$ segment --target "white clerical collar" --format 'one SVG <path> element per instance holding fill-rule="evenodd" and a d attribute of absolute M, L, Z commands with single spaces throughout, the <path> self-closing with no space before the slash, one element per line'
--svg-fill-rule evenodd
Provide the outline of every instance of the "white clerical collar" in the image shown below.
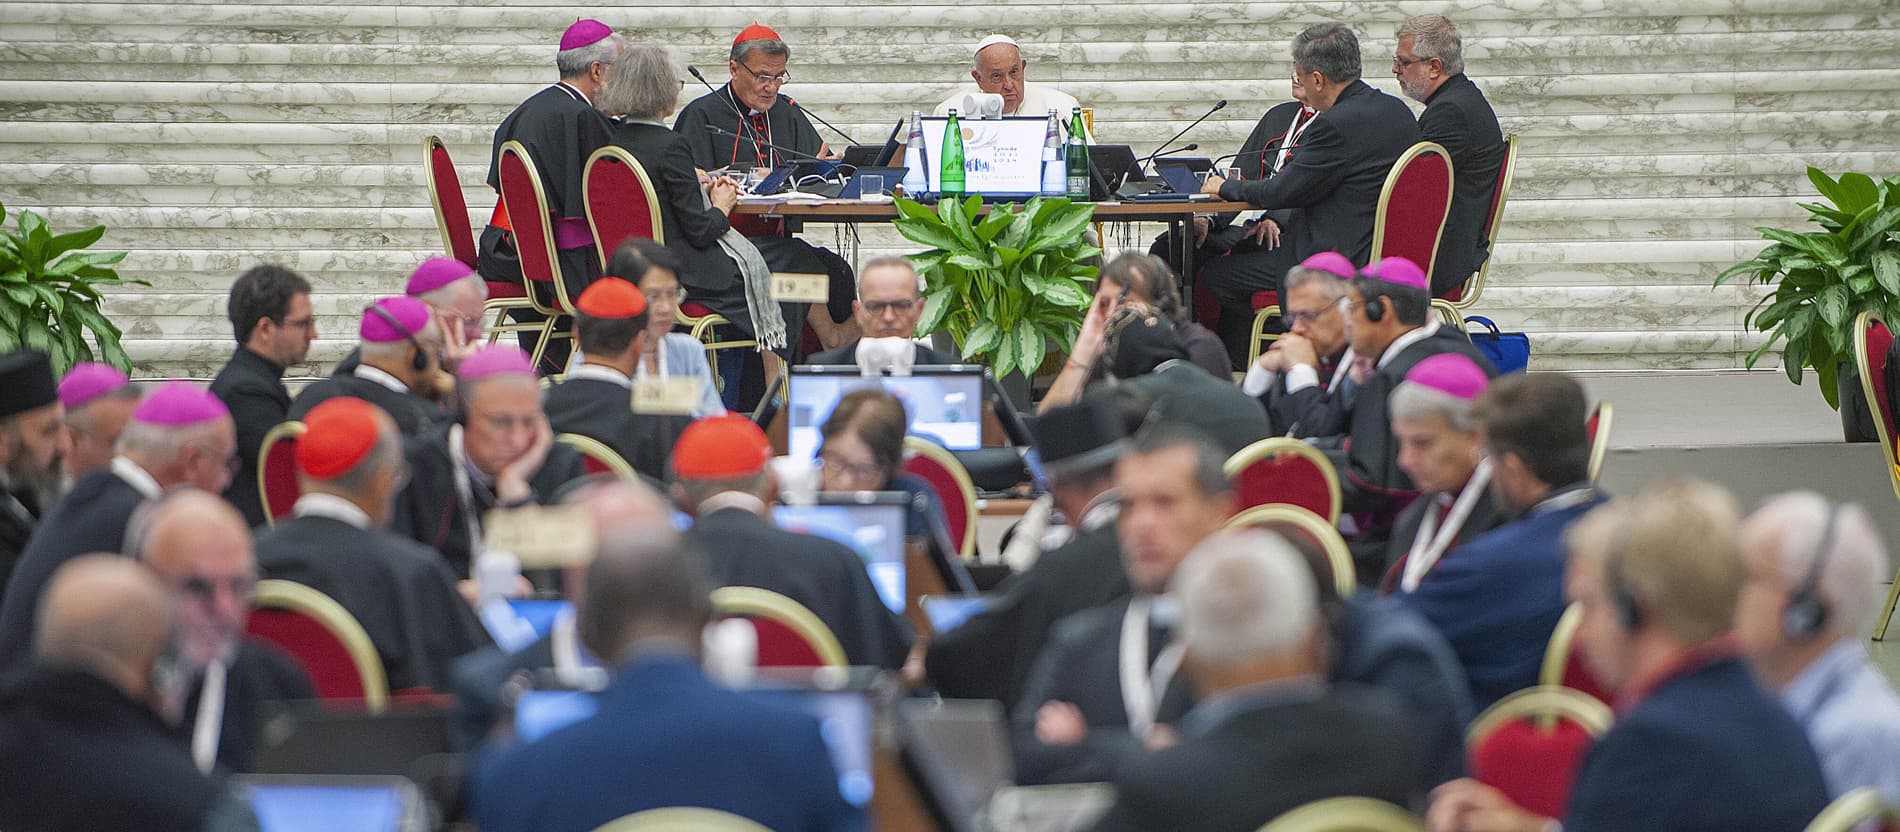
<path fill-rule="evenodd" d="M 339 496 L 320 493 L 308 493 L 299 497 L 293 507 L 293 515 L 298 518 L 307 517 L 321 517 L 344 523 L 360 530 L 368 530 L 370 526 L 370 516 L 355 504 Z"/>
<path fill-rule="evenodd" d="M 354 376 L 375 382 L 396 392 L 407 394 L 411 392 L 407 384 L 384 370 L 365 364 L 359 364 L 353 371 Z"/>
<path fill-rule="evenodd" d="M 587 379 L 611 383 L 626 388 L 631 388 L 632 379 L 615 368 L 604 365 L 591 363 L 585 363 L 567 372 L 566 380 Z"/>
<path fill-rule="evenodd" d="M 1429 318 L 1423 326 L 1408 331 L 1398 336 L 1381 355 L 1377 362 L 1377 368 L 1385 368 L 1397 355 L 1410 346 L 1434 335 L 1438 329 L 1440 323 L 1434 318 Z"/>
<path fill-rule="evenodd" d="M 698 516 L 705 517 L 722 510 L 736 508 L 761 517 L 767 513 L 768 508 L 765 502 L 754 495 L 740 491 L 727 491 L 712 496 L 701 503 L 698 512 Z"/>
<path fill-rule="evenodd" d="M 156 499 L 161 496 L 163 489 L 155 479 L 137 463 L 123 455 L 112 458 L 110 465 L 112 472 L 126 482 L 147 499 Z"/>
<path fill-rule="evenodd" d="M 575 96 L 581 101 L 592 107 L 591 100 L 585 93 L 575 86 L 568 84 L 564 81 L 559 81 L 557 86 L 565 89 Z"/>

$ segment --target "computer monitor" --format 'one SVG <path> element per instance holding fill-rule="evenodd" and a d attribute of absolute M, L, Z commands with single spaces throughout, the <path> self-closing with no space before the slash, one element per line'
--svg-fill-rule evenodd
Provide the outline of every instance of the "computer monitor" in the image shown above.
<path fill-rule="evenodd" d="M 514 728 L 517 739 L 522 742 L 534 742 L 562 728 L 593 716 L 598 711 L 598 698 L 596 693 L 584 690 L 530 690 L 520 693 L 515 702 Z"/>
<path fill-rule="evenodd" d="M 261 832 L 403 832 L 428 828 L 428 812 L 420 790 L 412 781 L 399 777 L 297 776 L 244 775 L 233 778 L 235 790 L 246 799 L 256 815 Z"/>
<path fill-rule="evenodd" d="M 851 548 L 862 560 L 880 598 L 892 612 L 902 614 L 906 607 L 906 571 L 905 567 L 908 497 L 904 492 L 835 492 L 817 494 L 815 504 L 778 506 L 772 511 L 774 521 L 785 530 L 827 538 Z"/>
<path fill-rule="evenodd" d="M 794 459 L 814 459 L 821 441 L 820 428 L 845 393 L 867 387 L 880 387 L 904 402 L 910 419 L 910 434 L 934 441 L 951 450 L 975 450 L 982 446 L 983 367 L 972 365 L 921 365 L 914 367 L 910 376 L 863 376 L 855 365 L 801 365 L 794 367 L 789 380 L 787 434 L 788 454 Z"/>
<path fill-rule="evenodd" d="M 965 193 L 996 197 L 1031 197 L 1040 193 L 1042 180 L 1042 153 L 1048 122 L 1046 116 L 988 119 L 958 119 L 962 130 L 965 165 Z M 948 117 L 926 116 L 922 119 L 927 187 L 932 194 L 941 192 L 941 155 Z"/>
<path fill-rule="evenodd" d="M 873 729 L 874 707 L 866 692 L 859 690 L 818 690 L 762 685 L 751 689 L 753 693 L 808 713 L 821 722 L 821 733 L 839 779 L 840 794 L 849 802 L 860 807 L 869 807 L 874 791 L 873 756 Z"/>
<path fill-rule="evenodd" d="M 894 723 L 903 751 L 903 759 L 915 774 L 928 804 L 942 827 L 953 832 L 973 832 L 993 828 L 987 821 L 989 803 L 997 792 L 1014 782 L 1014 768 L 1003 705 L 992 700 L 939 700 L 907 699 L 896 702 Z"/>

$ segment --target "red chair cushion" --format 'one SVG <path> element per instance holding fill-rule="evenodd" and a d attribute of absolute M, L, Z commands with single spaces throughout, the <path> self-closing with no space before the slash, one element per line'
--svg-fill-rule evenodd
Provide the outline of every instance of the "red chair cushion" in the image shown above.
<path fill-rule="evenodd" d="M 290 515 L 295 503 L 301 494 L 297 476 L 294 455 L 297 440 L 293 438 L 283 438 L 272 444 L 266 457 L 262 462 L 264 495 L 267 513 L 274 520 L 280 520 Z"/>
<path fill-rule="evenodd" d="M 611 469 L 603 462 L 594 456 L 582 453 L 581 458 L 584 473 L 591 475 L 596 474 L 608 473 Z"/>
<path fill-rule="evenodd" d="M 612 157 L 604 156 L 595 160 L 588 172 L 586 199 L 588 214 L 593 223 L 601 250 L 611 253 L 624 241 L 633 237 L 652 239 L 660 218 L 648 210 L 647 190 L 633 168 Z"/>
<path fill-rule="evenodd" d="M 1462 299 L 1464 295 L 1464 285 L 1461 284 L 1450 289 L 1440 296 L 1440 298 L 1453 303 L 1456 303 Z"/>
<path fill-rule="evenodd" d="M 1425 153 L 1413 158 L 1400 173 L 1387 206 L 1385 233 L 1380 250 L 1382 257 L 1400 256 L 1410 260 L 1429 272 L 1434 260 L 1433 256 L 1448 211 L 1447 198 L 1451 188 L 1451 172 L 1445 156 L 1434 153 Z"/>
<path fill-rule="evenodd" d="M 431 143 L 429 155 L 429 174 L 434 185 L 434 193 L 446 227 L 451 256 L 472 268 L 476 266 L 477 248 L 472 229 L 468 221 L 468 209 L 454 165 L 445 147 Z"/>
<path fill-rule="evenodd" d="M 1601 683 L 1588 668 L 1573 646 L 1572 654 L 1567 658 L 1561 682 L 1562 685 L 1595 698 L 1607 704 L 1612 703 L 1613 699 L 1606 686 Z"/>
<path fill-rule="evenodd" d="M 527 279 L 542 283 L 553 283 L 558 273 L 556 254 L 549 246 L 550 221 L 547 207 L 539 197 L 534 186 L 536 174 L 525 159 L 513 153 L 503 152 L 501 156 L 499 178 L 501 196 L 513 228 L 513 237 L 523 274 Z"/>
<path fill-rule="evenodd" d="M 824 664 L 815 648 L 796 631 L 785 624 L 774 619 L 759 617 L 744 617 L 753 625 L 757 635 L 757 667 L 816 667 Z"/>
<path fill-rule="evenodd" d="M 319 697 L 323 699 L 360 699 L 365 695 L 364 683 L 351 656 L 341 640 L 315 619 L 290 610 L 260 609 L 252 612 L 246 629 L 251 635 L 281 648 L 295 659 L 312 683 Z"/>
<path fill-rule="evenodd" d="M 1586 429 L 1587 439 L 1589 443 L 1594 444 L 1599 426 L 1600 412 L 1593 411 L 1586 420 Z"/>
<path fill-rule="evenodd" d="M 1896 415 L 1891 410 L 1892 402 L 1887 382 L 1887 359 L 1894 338 L 1888 327 L 1878 322 L 1873 322 L 1867 333 L 1868 363 L 1875 400 L 1871 405 L 1875 414 L 1886 426 L 1889 436 L 1895 440 L 1897 447 L 1889 449 L 1890 454 L 1900 453 L 1900 434 L 1896 434 Z"/>
<path fill-rule="evenodd" d="M 687 317 L 698 318 L 713 314 L 711 309 L 700 303 L 692 301 L 685 301 L 680 304 L 680 312 Z"/>
<path fill-rule="evenodd" d="M 1204 283 L 1197 281 L 1194 288 L 1192 299 L 1196 320 L 1211 329 L 1219 332 L 1219 322 L 1221 315 L 1221 306 L 1219 302 L 1206 287 Z"/>
<path fill-rule="evenodd" d="M 522 284 L 508 281 L 499 281 L 485 280 L 489 300 L 502 299 L 527 299 L 526 289 Z"/>
<path fill-rule="evenodd" d="M 1274 503 L 1292 504 L 1306 509 L 1323 518 L 1331 517 L 1332 508 L 1331 496 L 1322 471 L 1315 463 L 1307 458 L 1288 453 L 1256 461 L 1240 471 L 1233 480 L 1242 509 Z"/>
<path fill-rule="evenodd" d="M 969 520 L 968 508 L 960 484 L 950 470 L 930 458 L 919 455 L 905 459 L 902 467 L 905 472 L 923 479 L 936 493 L 942 505 L 952 544 L 958 552 L 962 552 Z"/>
<path fill-rule="evenodd" d="M 1277 291 L 1271 290 L 1262 290 L 1254 293 L 1251 297 L 1251 307 L 1256 310 L 1279 305 Z"/>
<path fill-rule="evenodd" d="M 1476 779 L 1501 791 L 1520 807 L 1545 817 L 1562 817 L 1583 755 L 1594 740 L 1578 723 L 1560 720 L 1549 730 L 1539 730 L 1531 719 L 1525 719 L 1505 724 L 1469 751 L 1471 774 Z"/>

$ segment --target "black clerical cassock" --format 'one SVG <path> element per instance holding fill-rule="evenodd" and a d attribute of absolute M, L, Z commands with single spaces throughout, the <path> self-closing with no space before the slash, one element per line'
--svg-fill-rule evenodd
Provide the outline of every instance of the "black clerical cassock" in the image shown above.
<path fill-rule="evenodd" d="M 441 553 L 459 579 L 469 577 L 472 557 L 478 553 L 482 516 L 498 502 L 488 478 L 475 469 L 462 451 L 462 425 L 456 424 L 416 439 L 406 450 L 411 480 L 397 500 L 391 529 Z M 581 457 L 568 446 L 557 443 L 551 447 L 540 470 L 529 480 L 535 502 L 551 502 L 562 485 L 584 475 Z"/>
<path fill-rule="evenodd" d="M 334 376 L 311 383 L 302 390 L 291 405 L 288 419 L 300 420 L 319 403 L 336 397 L 354 397 L 370 402 L 387 413 L 405 438 L 414 438 L 441 429 L 449 417 L 436 404 L 415 394 L 401 381 L 374 367 L 360 365 L 349 375 Z"/>
<path fill-rule="evenodd" d="M 696 165 L 705 170 L 724 168 L 748 169 L 755 167 L 772 168 L 815 158 L 824 144 L 813 124 L 790 97 L 779 93 L 776 103 L 764 113 L 752 113 L 749 106 L 738 102 L 729 83 L 695 100 L 682 109 L 673 128 L 688 140 Z M 706 129 L 709 125 L 740 137 L 718 134 Z M 766 145 L 791 149 L 792 154 Z"/>
<path fill-rule="evenodd" d="M 662 483 L 666 480 L 666 466 L 674 441 L 691 421 L 691 417 L 638 414 L 631 410 L 631 382 L 616 370 L 589 364 L 576 368 L 547 392 L 542 405 L 555 432 L 579 434 L 602 442 L 642 474 Z"/>

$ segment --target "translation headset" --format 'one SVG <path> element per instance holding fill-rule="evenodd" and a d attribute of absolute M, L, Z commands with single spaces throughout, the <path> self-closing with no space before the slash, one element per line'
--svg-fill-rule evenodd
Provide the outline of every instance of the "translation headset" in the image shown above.
<path fill-rule="evenodd" d="M 1380 295 L 1375 297 L 1366 299 L 1363 306 L 1363 312 L 1367 320 L 1376 323 L 1382 320 L 1386 313 L 1385 305 L 1381 302 L 1385 296 Z"/>
<path fill-rule="evenodd" d="M 411 330 L 400 322 L 392 313 L 380 306 L 372 304 L 367 309 L 394 327 L 415 349 L 411 359 L 411 365 L 413 369 L 419 372 L 427 370 L 430 364 L 430 359 L 428 353 Z"/>
<path fill-rule="evenodd" d="M 1605 575 L 1617 619 L 1626 632 L 1633 632 L 1642 624 L 1643 611 L 1639 601 L 1624 579 L 1622 563 L 1628 552 L 1634 532 L 1630 525 L 1634 521 L 1625 517 L 1625 526 L 1620 530 L 1607 562 Z"/>
<path fill-rule="evenodd" d="M 1835 535 L 1841 507 L 1830 502 L 1828 513 L 1809 569 L 1803 581 L 1791 592 L 1782 614 L 1782 630 L 1787 637 L 1794 640 L 1806 640 L 1822 630 L 1828 618 L 1828 611 L 1818 594 L 1818 583 Z"/>

